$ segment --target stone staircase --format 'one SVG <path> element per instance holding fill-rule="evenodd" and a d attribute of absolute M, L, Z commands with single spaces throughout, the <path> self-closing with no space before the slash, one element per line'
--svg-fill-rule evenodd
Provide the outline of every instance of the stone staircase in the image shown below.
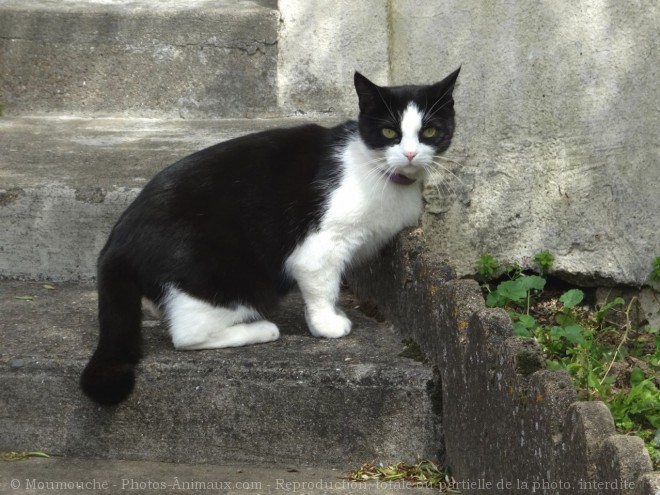
<path fill-rule="evenodd" d="M 435 382 L 430 369 L 399 355 L 404 346 L 394 327 L 361 314 L 358 302 L 346 293 L 341 303 L 356 325 L 350 337 L 335 341 L 314 339 L 305 329 L 300 298 L 296 293 L 287 298 L 276 318 L 284 334 L 277 343 L 238 349 L 184 353 L 175 352 L 160 321 L 144 320 L 147 356 L 139 368 L 136 390 L 127 402 L 115 408 L 101 408 L 87 400 L 77 388 L 78 376 L 93 349 L 97 333 L 93 281 L 96 257 L 117 217 L 156 171 L 189 153 L 216 142 L 257 130 L 301 122 L 278 109 L 278 32 L 280 17 L 275 0 L 163 0 L 6 0 L 0 3 L 0 88 L 4 115 L 0 119 L 0 408 L 0 451 L 42 451 L 69 459 L 106 459 L 147 463 L 234 465 L 245 474 L 261 465 L 347 469 L 368 462 L 414 461 L 418 457 L 441 458 L 441 427 L 430 396 Z M 6 463 L 0 466 L 0 487 L 18 471 Z M 316 122 L 337 122 L 343 115 L 327 114 Z M 36 470 L 49 469 L 48 461 L 33 464 Z"/>

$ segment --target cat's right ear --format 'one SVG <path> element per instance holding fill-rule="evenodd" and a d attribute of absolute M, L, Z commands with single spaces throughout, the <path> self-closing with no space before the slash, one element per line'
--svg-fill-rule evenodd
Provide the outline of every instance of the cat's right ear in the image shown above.
<path fill-rule="evenodd" d="M 359 100 L 359 108 L 363 113 L 366 109 L 371 108 L 379 101 L 380 96 L 379 87 L 364 76 L 356 71 L 354 75 L 354 84 Z"/>

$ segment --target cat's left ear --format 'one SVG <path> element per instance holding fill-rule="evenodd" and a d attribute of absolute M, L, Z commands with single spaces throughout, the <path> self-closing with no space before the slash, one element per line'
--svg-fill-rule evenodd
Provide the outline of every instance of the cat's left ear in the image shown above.
<path fill-rule="evenodd" d="M 441 81 L 432 85 L 431 88 L 435 96 L 435 100 L 440 100 L 444 98 L 450 98 L 456 83 L 457 78 L 462 67 L 459 68 L 446 77 Z"/>
<path fill-rule="evenodd" d="M 380 99 L 380 88 L 364 76 L 356 71 L 354 75 L 354 84 L 359 100 L 359 108 L 362 113 L 367 109 L 372 108 Z"/>

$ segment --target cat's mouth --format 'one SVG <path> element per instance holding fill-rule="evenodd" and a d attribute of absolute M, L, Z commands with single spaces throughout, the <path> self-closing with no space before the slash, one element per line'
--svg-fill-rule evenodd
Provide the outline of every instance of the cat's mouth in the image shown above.
<path fill-rule="evenodd" d="M 389 180 L 397 184 L 404 185 L 410 185 L 416 182 L 417 178 L 411 178 L 405 175 L 398 173 L 390 172 L 385 174 Z"/>

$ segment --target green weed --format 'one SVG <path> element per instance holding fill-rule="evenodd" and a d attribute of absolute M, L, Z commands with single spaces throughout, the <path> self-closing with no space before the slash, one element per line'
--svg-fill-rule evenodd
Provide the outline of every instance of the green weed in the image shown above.
<path fill-rule="evenodd" d="M 653 262 L 653 267 L 651 271 L 649 276 L 649 280 L 652 282 L 660 282 L 660 257 L 656 257 Z"/>
<path fill-rule="evenodd" d="M 499 269 L 499 266 L 495 259 L 493 255 L 485 254 L 480 257 L 478 264 L 478 269 L 479 273 L 486 281 L 490 281 L 494 278 L 496 273 Z"/>
<path fill-rule="evenodd" d="M 564 369 L 571 375 L 580 400 L 601 400 L 609 407 L 619 433 L 639 435 L 644 440 L 656 468 L 660 467 L 660 366 L 660 331 L 653 327 L 635 327 L 632 316 L 637 304 L 636 297 L 626 303 L 623 298 L 617 298 L 595 309 L 584 304 L 585 293 L 577 287 L 560 293 L 547 293 L 547 274 L 552 267 L 555 258 L 548 250 L 533 257 L 541 275 L 530 274 L 515 266 L 503 271 L 508 280 L 484 284 L 487 306 L 504 308 L 511 317 L 515 335 L 532 338 L 538 342 L 545 355 L 548 369 Z M 660 258 L 656 258 L 654 271 L 649 278 L 660 277 Z M 500 263 L 492 256 L 487 259 L 489 266 L 498 267 Z"/>
<path fill-rule="evenodd" d="M 33 457 L 38 458 L 47 458 L 51 457 L 47 454 L 42 452 L 0 452 L 0 461 L 23 461 Z"/>
<path fill-rule="evenodd" d="M 533 259 L 540 269 L 541 276 L 547 276 L 547 275 L 552 267 L 554 262 L 554 256 L 549 250 L 545 250 L 535 255 Z"/>

